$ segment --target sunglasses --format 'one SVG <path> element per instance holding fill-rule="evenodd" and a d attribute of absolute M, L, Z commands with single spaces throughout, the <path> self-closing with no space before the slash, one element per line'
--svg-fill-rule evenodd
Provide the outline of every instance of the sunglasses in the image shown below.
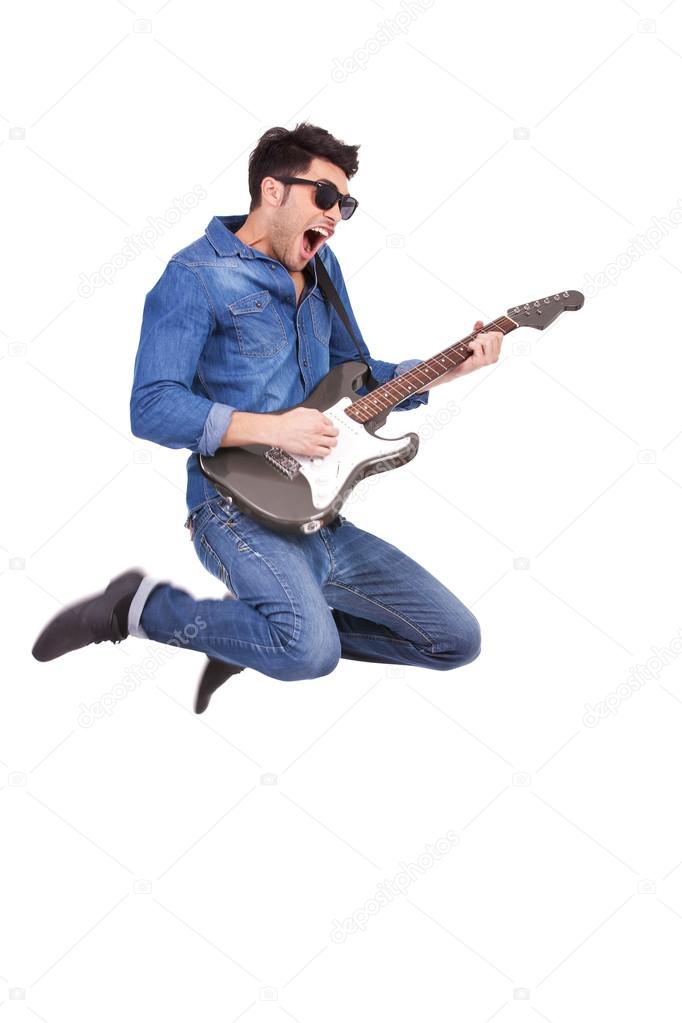
<path fill-rule="evenodd" d="M 315 196 L 314 200 L 317 207 L 325 211 L 331 208 L 338 202 L 342 219 L 348 221 L 358 207 L 358 201 L 348 194 L 344 195 L 338 191 L 336 187 L 329 182 L 288 176 L 275 176 L 276 180 L 288 184 L 306 184 L 315 186 Z"/>

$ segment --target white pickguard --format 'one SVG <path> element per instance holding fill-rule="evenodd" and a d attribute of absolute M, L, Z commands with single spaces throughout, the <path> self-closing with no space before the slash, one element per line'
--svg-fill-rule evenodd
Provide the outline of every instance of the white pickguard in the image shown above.
<path fill-rule="evenodd" d="M 357 423 L 344 413 L 344 409 L 353 402 L 349 397 L 343 397 L 333 406 L 323 411 L 339 430 L 336 437 L 337 443 L 325 457 L 291 456 L 299 462 L 301 472 L 306 478 L 311 488 L 312 502 L 316 508 L 323 508 L 329 505 L 358 465 L 370 459 L 379 459 L 387 455 L 403 451 L 410 446 L 410 438 L 389 439 L 373 435 L 367 431 L 361 423 Z"/>

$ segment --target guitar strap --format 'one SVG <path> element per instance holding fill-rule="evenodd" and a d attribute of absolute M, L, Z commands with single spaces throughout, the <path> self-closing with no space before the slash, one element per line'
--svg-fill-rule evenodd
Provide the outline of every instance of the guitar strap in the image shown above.
<path fill-rule="evenodd" d="M 319 254 L 315 258 L 318 285 L 335 310 L 355 345 L 363 362 L 367 363 L 367 357 L 363 352 L 352 328 L 345 308 Z M 379 384 L 368 365 L 369 372 L 365 385 L 368 391 L 374 390 Z"/>

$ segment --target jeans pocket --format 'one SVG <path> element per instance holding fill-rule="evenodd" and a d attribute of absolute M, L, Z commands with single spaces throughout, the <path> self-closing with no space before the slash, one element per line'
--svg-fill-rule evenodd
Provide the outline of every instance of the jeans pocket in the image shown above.
<path fill-rule="evenodd" d="M 196 534 L 202 530 L 210 513 L 210 509 L 209 505 L 206 501 L 205 503 L 196 508 L 187 516 L 184 525 L 189 531 L 191 541 L 193 541 Z"/>
<path fill-rule="evenodd" d="M 211 512 L 216 520 L 223 525 L 229 526 L 237 522 L 246 514 L 240 510 L 233 502 L 222 497 L 218 497 L 212 499 L 209 503 Z"/>
<path fill-rule="evenodd" d="M 208 572 L 219 580 L 236 599 L 237 595 L 234 587 L 226 557 L 215 536 L 215 530 L 212 536 L 207 536 L 206 529 L 196 536 L 194 543 L 195 550 L 202 565 Z"/>
<path fill-rule="evenodd" d="M 229 574 L 226 566 L 223 561 L 216 552 L 203 533 L 199 536 L 199 547 L 198 552 L 201 562 L 208 571 L 217 578 L 229 589 L 231 589 Z"/>

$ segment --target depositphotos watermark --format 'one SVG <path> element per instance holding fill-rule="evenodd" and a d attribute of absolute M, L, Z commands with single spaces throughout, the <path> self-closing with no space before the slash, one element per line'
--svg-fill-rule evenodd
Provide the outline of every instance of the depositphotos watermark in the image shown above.
<path fill-rule="evenodd" d="M 378 31 L 361 46 L 355 49 L 351 55 L 342 59 L 334 58 L 331 78 L 335 83 L 342 84 L 350 75 L 359 70 L 365 70 L 370 59 L 399 35 L 406 33 L 421 14 L 433 7 L 435 0 L 401 0 L 400 8 L 393 16 L 378 23 Z"/>
<path fill-rule="evenodd" d="M 445 835 L 439 838 L 432 844 L 427 843 L 424 852 L 417 858 L 416 862 L 400 863 L 401 870 L 390 880 L 386 879 L 378 885 L 374 895 L 348 917 L 341 921 L 336 919 L 332 920 L 331 940 L 336 943 L 343 943 L 349 935 L 365 930 L 371 916 L 376 916 L 383 906 L 390 904 L 396 895 L 404 895 L 411 884 L 431 869 L 438 860 L 459 844 L 460 838 L 453 830 L 448 830 Z"/>
<path fill-rule="evenodd" d="M 677 203 L 664 217 L 652 216 L 650 225 L 646 231 L 629 239 L 630 245 L 620 253 L 599 272 L 593 275 L 585 273 L 584 286 L 586 297 L 591 298 L 604 288 L 615 285 L 622 274 L 631 268 L 633 264 L 652 251 L 656 250 L 665 237 L 682 223 L 682 199 L 678 198 Z"/>
<path fill-rule="evenodd" d="M 198 205 L 199 201 L 207 198 L 208 194 L 202 185 L 196 185 L 191 191 L 178 198 L 174 198 L 172 205 L 161 216 L 147 216 L 147 225 L 138 232 L 125 238 L 123 247 L 95 271 L 89 274 L 81 272 L 77 292 L 80 298 L 90 298 L 96 290 L 112 283 L 117 274 L 124 269 L 143 252 L 152 249 L 163 235 L 180 221 L 181 217 L 190 212 Z"/>
<path fill-rule="evenodd" d="M 652 656 L 647 659 L 644 664 L 637 664 L 631 668 L 627 680 L 619 685 L 601 701 L 593 705 L 586 703 L 582 723 L 589 728 L 595 728 L 603 718 L 616 715 L 622 702 L 641 689 L 648 681 L 657 680 L 664 669 L 682 653 L 682 627 L 675 636 L 671 639 L 666 647 L 651 646 Z"/>
<path fill-rule="evenodd" d="M 111 715 L 117 705 L 144 682 L 153 680 L 158 673 L 175 655 L 181 644 L 185 646 L 208 626 L 202 616 L 197 616 L 192 623 L 188 623 L 182 630 L 178 629 L 173 634 L 174 638 L 161 645 L 147 646 L 147 655 L 136 664 L 128 665 L 124 672 L 122 680 L 88 706 L 81 701 L 77 721 L 80 727 L 89 728 L 98 720 Z"/>

